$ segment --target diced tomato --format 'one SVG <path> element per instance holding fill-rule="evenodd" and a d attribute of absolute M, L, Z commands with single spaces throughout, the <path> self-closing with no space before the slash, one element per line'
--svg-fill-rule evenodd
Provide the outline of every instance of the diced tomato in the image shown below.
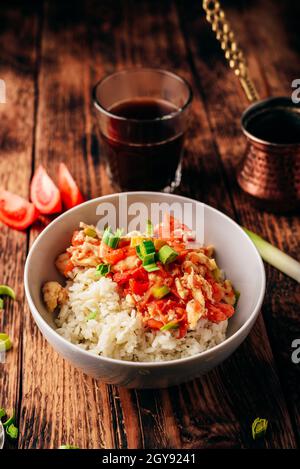
<path fill-rule="evenodd" d="M 68 169 L 64 163 L 60 163 L 59 167 L 58 180 L 58 184 L 61 195 L 62 201 L 65 208 L 69 209 L 78 205 L 84 202 L 84 198 L 79 189 L 77 183 L 76 183 Z"/>
<path fill-rule="evenodd" d="M 41 166 L 39 166 L 35 173 L 31 182 L 30 195 L 32 201 L 36 207 L 41 213 L 46 214 L 61 212 L 62 208 L 60 193 L 57 187 L 47 173 L 45 169 Z"/>
<path fill-rule="evenodd" d="M 138 268 L 128 270 L 124 272 L 119 272 L 115 273 L 113 278 L 115 282 L 121 285 L 127 282 L 131 279 L 133 279 L 145 282 L 148 281 L 148 274 L 143 267 L 136 267 Z"/>
<path fill-rule="evenodd" d="M 152 329 L 155 329 L 159 330 L 162 326 L 163 328 L 164 323 L 163 322 L 150 318 L 147 322 L 148 327 Z"/>
<path fill-rule="evenodd" d="M 22 197 L 13 193 L 4 190 L 0 190 L 0 220 L 7 225 L 15 229 L 20 230 L 24 230 L 34 223 L 38 217 L 39 213 L 35 206 L 31 203 Z"/>
<path fill-rule="evenodd" d="M 137 280 L 146 281 L 148 280 L 148 274 L 146 270 L 141 266 L 139 267 L 138 267 L 132 271 L 132 277 Z"/>
<path fill-rule="evenodd" d="M 134 294 L 142 296 L 148 289 L 149 287 L 149 282 L 147 281 L 145 282 L 136 280 L 132 278 L 132 279 L 129 280 L 129 284 L 131 289 Z"/>
<path fill-rule="evenodd" d="M 112 249 L 108 252 L 105 254 L 104 258 L 106 262 L 112 265 L 113 265 L 126 258 L 127 256 L 127 252 L 126 248 L 122 248 L 118 249 Z"/>
<path fill-rule="evenodd" d="M 66 263 L 64 271 L 64 275 L 65 275 L 72 270 L 73 270 L 74 266 L 74 265 L 71 260 L 70 260 Z"/>
<path fill-rule="evenodd" d="M 185 337 L 185 336 L 187 332 L 188 326 L 186 321 L 183 321 L 181 322 L 180 323 L 178 337 L 179 339 Z"/>
<path fill-rule="evenodd" d="M 213 294 L 213 298 L 216 302 L 220 302 L 223 298 L 224 296 L 224 292 L 222 288 L 218 283 L 214 282 L 210 285 L 212 285 Z"/>
<path fill-rule="evenodd" d="M 207 308 L 207 317 L 211 322 L 218 323 L 227 319 L 231 317 L 234 313 L 234 307 L 231 305 L 223 303 L 218 303 L 214 305 L 210 303 L 208 303 Z"/>
<path fill-rule="evenodd" d="M 84 235 L 82 233 L 84 232 L 80 231 L 76 230 L 77 231 L 74 231 L 71 241 L 72 246 L 78 246 L 83 244 L 84 240 Z"/>

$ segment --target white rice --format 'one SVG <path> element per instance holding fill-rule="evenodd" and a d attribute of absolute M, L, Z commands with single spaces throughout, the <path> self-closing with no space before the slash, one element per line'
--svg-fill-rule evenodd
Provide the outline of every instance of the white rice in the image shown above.
<path fill-rule="evenodd" d="M 108 278 L 102 277 L 98 280 L 95 268 L 90 268 L 83 271 L 79 271 L 73 281 L 68 281 L 66 286 L 69 296 L 68 302 L 62 306 L 56 321 L 58 327 L 57 332 L 71 342 L 92 353 L 112 358 L 133 361 L 156 361 L 171 360 L 194 355 L 210 348 L 224 341 L 228 322 L 227 320 L 217 324 L 211 322 L 205 319 L 199 321 L 196 331 L 189 331 L 184 338 L 178 339 L 167 331 L 150 332 L 143 326 L 141 318 L 127 301 L 121 299 L 117 291 L 117 284 Z M 97 312 L 96 317 L 92 319 L 87 319 L 91 312 Z"/>

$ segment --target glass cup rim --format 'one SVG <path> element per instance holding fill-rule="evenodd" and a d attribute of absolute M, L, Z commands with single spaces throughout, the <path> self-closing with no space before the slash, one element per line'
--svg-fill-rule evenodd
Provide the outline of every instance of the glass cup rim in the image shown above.
<path fill-rule="evenodd" d="M 179 115 L 187 109 L 190 105 L 193 99 L 193 92 L 191 86 L 187 80 L 179 75 L 171 71 L 159 68 L 143 67 L 136 67 L 132 68 L 128 68 L 108 74 L 101 79 L 94 85 L 92 94 L 94 106 L 95 106 L 97 110 L 103 113 L 109 117 L 117 120 L 130 122 L 147 124 L 147 123 L 163 121 L 171 119 Z M 97 90 L 99 86 L 103 85 L 104 82 L 114 76 L 121 75 L 125 75 L 129 73 L 141 72 L 139 71 L 148 72 L 146 71 L 153 72 L 168 76 L 184 84 L 188 91 L 188 97 L 184 105 L 179 108 L 175 111 L 162 116 L 150 119 L 141 119 L 131 118 L 119 116 L 111 112 L 102 105 L 99 101 L 97 97 Z"/>

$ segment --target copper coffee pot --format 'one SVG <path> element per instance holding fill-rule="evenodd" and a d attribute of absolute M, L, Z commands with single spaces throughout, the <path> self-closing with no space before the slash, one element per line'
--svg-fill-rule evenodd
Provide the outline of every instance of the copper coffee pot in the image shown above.
<path fill-rule="evenodd" d="M 288 97 L 277 97 L 260 100 L 254 84 L 249 76 L 245 58 L 242 51 L 238 46 L 233 33 L 218 0 L 203 0 L 203 7 L 206 13 L 206 19 L 210 22 L 227 60 L 230 66 L 238 77 L 248 99 L 252 104 L 244 112 L 241 119 L 241 125 L 248 142 L 246 152 L 237 170 L 237 180 L 240 186 L 256 204 L 265 209 L 275 211 L 290 211 L 300 207 L 300 108 Z"/>

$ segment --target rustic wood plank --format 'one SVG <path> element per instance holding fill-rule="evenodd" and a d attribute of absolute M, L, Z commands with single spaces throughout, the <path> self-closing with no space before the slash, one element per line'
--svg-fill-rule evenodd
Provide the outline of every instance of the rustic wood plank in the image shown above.
<path fill-rule="evenodd" d="M 19 2 L 18 8 L 12 5 L 3 5 L 0 10 L 0 41 L 2 45 L 0 52 L 0 78 L 6 81 L 6 104 L 0 104 L 1 125 L 0 132 L 0 187 L 27 197 L 31 170 L 31 166 L 35 108 L 34 104 L 35 90 L 36 46 L 38 32 L 38 10 L 29 5 Z M 22 330 L 24 318 L 23 268 L 27 250 L 27 233 L 15 231 L 1 224 L 0 229 L 0 283 L 9 284 L 17 293 L 17 302 L 5 301 L 5 310 L 0 316 L 0 330 L 9 334 L 13 341 L 13 349 L 7 353 L 5 363 L 0 365 L 0 407 L 6 408 L 9 413 L 15 412 L 18 421 L 19 414 L 22 366 Z"/>
<path fill-rule="evenodd" d="M 44 25 L 41 46 L 41 56 L 38 85 L 39 91 L 35 155 L 35 167 L 42 163 L 54 178 L 60 161 L 65 161 L 81 187 L 86 189 L 86 195 L 90 197 L 100 195 L 100 179 L 98 169 L 98 153 L 91 130 L 91 103 L 89 73 L 91 59 L 88 49 L 88 32 L 86 27 L 84 3 L 66 2 L 60 5 L 46 2 L 44 12 Z M 21 440 L 21 448 L 54 448 L 66 442 L 85 448 L 115 447 L 115 436 L 113 432 L 113 414 L 111 404 L 112 394 L 107 387 L 85 376 L 65 362 L 52 349 L 42 337 L 27 310 L 24 328 L 25 345 L 24 350 L 23 395 L 21 412 L 22 416 L 20 432 L 27 437 Z M 30 243 L 34 240 L 39 230 L 31 230 Z"/>
<path fill-rule="evenodd" d="M 263 321 L 259 320 L 251 336 L 235 355 L 222 366 L 205 377 L 192 383 L 164 391 L 130 391 L 104 385 L 84 376 L 66 363 L 45 343 L 30 317 L 27 313 L 24 328 L 25 342 L 21 433 L 27 436 L 21 442 L 21 447 L 27 448 L 56 447 L 65 442 L 91 448 L 98 447 L 248 447 L 253 445 L 249 431 L 252 420 L 259 414 L 266 416 L 271 421 L 271 432 L 265 443 L 266 447 L 295 447 L 295 442 L 287 408 L 277 376 Z M 202 95 L 204 88 L 198 76 L 194 77 L 190 67 L 190 42 L 188 51 L 181 35 L 179 19 L 171 1 L 134 3 L 104 1 L 98 2 L 66 3 L 57 7 L 50 2 L 46 4 L 39 79 L 39 101 L 35 167 L 42 161 L 53 176 L 61 159 L 66 159 L 67 163 L 82 187 L 86 187 L 88 197 L 110 192 L 110 187 L 104 173 L 91 114 L 90 89 L 93 83 L 105 73 L 127 65 L 139 63 L 176 69 L 191 81 L 196 91 L 193 126 L 188 142 L 189 149 L 181 192 L 203 200 L 232 215 L 236 212 L 231 200 L 232 193 L 228 193 L 228 180 L 231 188 L 230 170 L 226 169 L 225 183 L 220 157 L 224 158 L 224 149 L 212 139 L 211 127 L 215 131 L 210 114 L 206 112 L 206 97 Z M 241 104 L 231 98 L 229 111 L 219 123 L 220 129 L 224 128 L 232 148 L 239 145 L 238 129 L 225 124 L 232 121 Z M 245 203 L 246 209 L 234 198 L 235 203 L 247 222 L 255 219 L 256 213 Z M 217 91 L 221 96 L 229 90 L 233 96 L 236 92 L 233 80 L 228 79 Z M 197 30 L 192 17 L 195 39 L 202 29 Z M 190 11 L 194 11 L 192 2 L 188 2 Z M 31 236 L 31 242 L 37 234 L 36 229 Z M 223 75 L 226 69 L 224 63 L 221 68 Z"/>
<path fill-rule="evenodd" d="M 196 149 L 197 153 L 197 166 L 206 160 L 207 151 L 203 150 L 202 141 L 211 142 L 210 122 L 203 111 L 204 103 L 199 95 L 188 65 L 188 54 L 179 33 L 179 22 L 171 2 L 158 3 L 154 2 L 149 3 L 143 2 L 129 17 L 131 34 L 129 44 L 133 50 L 138 51 L 140 46 L 142 52 L 140 57 L 138 52 L 127 54 L 133 57 L 134 62 L 175 69 L 189 79 L 196 90 L 196 98 L 194 108 L 196 118 L 194 122 L 193 137 L 188 141 L 189 150 Z M 262 321 L 258 322 L 259 332 L 253 345 L 253 349 L 244 347 L 244 354 L 252 356 L 262 337 L 265 343 L 264 350 L 264 360 L 268 362 L 270 373 L 263 400 L 265 401 L 275 387 L 278 393 L 272 396 L 278 409 L 278 422 L 282 420 L 284 429 L 288 428 L 287 436 L 282 438 L 279 430 L 266 445 L 272 447 L 294 446 L 295 442 L 287 409 L 277 377 L 274 362 L 270 350 L 264 325 Z M 142 396 L 141 416 L 143 425 L 146 429 L 157 428 L 154 432 L 148 431 L 146 446 L 153 447 L 160 447 L 167 446 L 170 442 L 168 437 L 173 424 L 161 427 L 161 423 L 156 420 L 160 400 L 149 392 L 146 393 L 147 398 L 143 399 L 145 393 L 139 391 L 137 396 Z M 218 149 L 212 146 L 209 151 L 214 173 L 208 168 L 207 173 L 203 171 L 199 174 L 199 181 L 207 180 L 207 186 L 204 192 L 198 190 L 194 180 L 190 182 L 194 196 L 210 202 L 210 197 L 205 197 L 208 192 L 208 188 L 216 187 L 215 172 L 218 167 Z M 218 412 L 218 420 L 223 421 L 226 410 L 233 413 L 236 422 L 241 422 L 248 420 L 249 425 L 253 414 L 247 414 L 242 403 L 238 407 L 221 410 L 217 404 L 220 400 L 220 395 L 212 395 L 211 399 Z M 216 442 L 202 441 L 197 436 L 197 425 L 187 427 L 185 420 L 181 425 L 181 444 L 185 445 L 185 438 L 191 440 L 190 447 L 198 447 L 214 446 Z M 232 430 L 230 446 L 249 446 L 249 432 L 239 423 Z M 261 392 L 255 377 L 259 361 L 253 358 L 253 367 L 249 367 L 247 371 L 256 384 L 256 395 Z M 227 130 L 231 138 L 231 146 L 233 137 L 230 127 L 225 123 L 232 120 L 231 114 L 223 116 L 223 128 Z M 220 446 L 227 445 L 227 430 L 226 428 L 217 435 Z M 189 398 L 192 405 L 190 412 L 191 417 L 198 412 L 197 403 Z M 274 401 L 273 405 L 266 405 L 265 412 L 272 416 Z M 234 358 L 226 362 L 220 369 L 228 369 Z M 254 414 L 259 410 L 256 408 L 257 400 L 256 396 L 252 403 Z M 201 122 L 201 141 L 199 137 L 199 130 L 195 122 Z M 238 381 L 244 379 L 243 370 L 238 369 L 240 374 Z M 221 183 L 223 198 L 226 193 L 226 187 Z M 217 196 L 213 201 L 222 207 Z M 190 165 L 192 157 L 188 154 L 187 160 Z M 142 28 L 138 20 L 143 17 Z M 176 49 L 174 49 L 174 38 L 176 34 Z M 188 389 L 196 383 L 185 385 Z M 243 355 L 242 349 L 235 355 Z M 235 391 L 233 384 L 231 391 L 233 395 Z M 179 404 L 179 415 L 183 409 Z M 227 209 L 232 213 L 231 207 L 227 205 Z M 222 85 L 218 93 L 223 92 Z M 184 388 L 180 387 L 180 395 Z M 170 391 L 171 399 L 174 394 Z M 129 5 L 128 12 L 132 11 Z M 188 9 L 185 2 L 184 7 Z M 214 375 L 214 371 L 209 377 Z"/>
<path fill-rule="evenodd" d="M 225 166 L 226 175 L 237 212 L 238 220 L 297 258 L 299 254 L 300 224 L 298 216 L 291 217 L 275 216 L 255 209 L 236 186 L 233 169 L 243 154 L 245 143 L 239 127 L 239 116 L 248 104 L 237 81 L 228 69 L 212 33 L 201 17 L 201 7 L 191 5 L 190 9 L 180 1 L 180 15 L 190 51 L 190 56 L 197 74 L 199 85 L 203 91 L 204 99 L 212 129 L 216 139 L 217 146 Z M 296 5 L 292 2 L 286 2 L 274 8 L 272 2 L 256 2 L 252 6 L 247 4 L 238 9 L 233 5 L 228 4 L 226 11 L 249 60 L 250 70 L 262 97 L 272 94 L 290 94 L 290 82 L 297 74 L 299 61 L 297 49 L 297 28 L 283 27 L 282 18 L 297 16 Z M 274 355 L 279 366 L 279 375 L 292 421 L 294 430 L 299 432 L 299 385 L 299 368 L 291 362 L 291 342 L 298 337 L 299 325 L 299 285 L 267 265 L 268 279 L 267 294 L 263 310 Z M 227 121 L 231 122 L 230 127 L 223 124 Z M 265 18 L 266 22 L 261 23 L 260 18 Z M 236 144 L 232 145 L 233 137 Z"/>

